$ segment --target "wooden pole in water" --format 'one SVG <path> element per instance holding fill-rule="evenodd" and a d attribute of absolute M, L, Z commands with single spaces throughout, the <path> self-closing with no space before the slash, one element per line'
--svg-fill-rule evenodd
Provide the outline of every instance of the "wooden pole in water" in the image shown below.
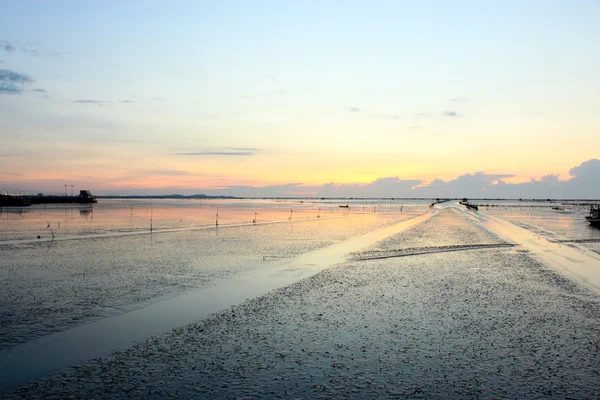
<path fill-rule="evenodd" d="M 218 208 L 216 214 L 216 219 L 215 226 L 218 226 L 219 225 L 218 218 L 219 214 L 218 213 Z"/>
<path fill-rule="evenodd" d="M 48 220 L 47 222 L 48 223 L 47 228 L 51 229 L 50 230 L 52 235 L 53 240 L 55 236 L 50 224 Z"/>

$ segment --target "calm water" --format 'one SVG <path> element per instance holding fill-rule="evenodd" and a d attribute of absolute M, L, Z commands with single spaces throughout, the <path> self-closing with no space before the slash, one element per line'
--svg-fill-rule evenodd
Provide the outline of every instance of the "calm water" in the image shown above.
<path fill-rule="evenodd" d="M 152 231 L 194 229 L 206 227 L 224 226 L 336 218 L 344 216 L 355 216 L 367 217 L 375 213 L 380 214 L 398 213 L 402 209 L 406 213 L 414 213 L 416 208 L 428 205 L 427 201 L 386 200 L 382 201 L 370 200 L 313 201 L 305 200 L 124 200 L 101 199 L 98 204 L 77 206 L 54 204 L 33 206 L 24 208 L 0 209 L 0 242 L 37 239 L 37 235 L 50 240 L 53 232 L 57 239 L 74 236 L 81 238 L 90 235 L 129 233 L 149 233 L 152 226 Z M 340 205 L 349 205 L 349 208 L 341 208 Z"/>
<path fill-rule="evenodd" d="M 480 212 L 500 217 L 552 241 L 568 244 L 576 244 L 600 253 L 600 229 L 589 224 L 585 218 L 589 213 L 589 205 L 584 205 L 571 202 L 547 202 L 491 201 L 487 202 L 478 201 L 476 202 L 485 206 L 480 207 Z M 594 202 L 600 203 L 600 200 Z"/>
<path fill-rule="evenodd" d="M 334 201 L 212 200 L 103 200 L 92 206 L 41 206 L 1 213 L 0 218 L 0 349 L 5 349 L 37 338 L 103 318 L 127 312 L 192 291 L 213 286 L 216 279 L 226 279 L 248 271 L 277 267 L 302 254 L 411 218 L 428 211 L 428 202 L 387 201 Z"/>

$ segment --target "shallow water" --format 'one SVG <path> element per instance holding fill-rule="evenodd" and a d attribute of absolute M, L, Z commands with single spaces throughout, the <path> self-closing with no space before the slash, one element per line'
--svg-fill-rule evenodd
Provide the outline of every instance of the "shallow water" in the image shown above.
<path fill-rule="evenodd" d="M 69 330 L 45 336 L 0 352 L 0 365 L 10 365 L 10 369 L 0 377 L 0 391 L 73 364 L 83 362 L 106 354 L 112 350 L 128 347 L 153 335 L 170 331 L 173 327 L 177 327 L 203 319 L 214 313 L 311 276 L 335 264 L 343 262 L 351 252 L 360 250 L 379 241 L 384 238 L 419 224 L 437 214 L 434 210 L 420 216 L 369 232 L 318 250 L 312 251 L 285 262 L 272 264 L 227 278 L 214 280 L 209 287 L 196 290 L 174 298 L 158 302 L 137 310 L 78 326 Z"/>
<path fill-rule="evenodd" d="M 91 209 L 87 207 L 36 207 L 25 213 L 5 213 L 1 214 L 0 245 L 0 349 L 5 348 L 75 326 L 136 309 L 196 289 L 210 286 L 215 280 L 231 277 L 241 272 L 268 267 L 305 253 L 418 215 L 429 210 L 423 204 L 392 202 L 382 204 L 362 203 L 351 204 L 350 208 L 340 208 L 338 203 L 255 200 L 198 201 L 194 200 L 102 200 Z M 219 225 L 215 224 L 218 211 Z M 153 229 L 150 233 L 150 215 Z"/>
<path fill-rule="evenodd" d="M 0 217 L 0 255 L 0 355 L 29 354 L 26 346 L 52 339 L 60 332 L 73 332 L 76 338 L 84 337 L 76 330 L 88 327 L 93 331 L 120 316 L 130 325 L 144 312 L 164 324 L 163 331 L 175 328 L 187 320 L 175 318 L 171 304 L 183 311 L 193 296 L 199 307 L 213 312 L 262 293 L 249 291 L 244 277 L 272 278 L 273 271 L 287 274 L 283 281 L 287 285 L 340 261 L 325 254 L 319 256 L 322 265 L 311 273 L 311 262 L 290 266 L 312 251 L 336 244 L 343 245 L 350 239 L 430 212 L 429 202 L 401 201 L 347 201 L 313 202 L 260 200 L 224 201 L 173 201 L 105 200 L 92 209 L 38 208 L 25 213 L 2 213 Z M 385 295 L 396 285 L 401 290 L 406 279 L 416 288 L 409 303 L 401 302 L 394 306 L 408 307 L 402 319 L 428 315 L 439 319 L 445 305 L 438 298 L 425 309 L 418 296 L 438 296 L 426 286 L 441 277 L 456 286 L 461 302 L 491 293 L 485 286 L 471 287 L 481 270 L 507 290 L 515 284 L 517 301 L 525 301 L 521 293 L 533 293 L 534 281 L 505 283 L 507 277 L 498 275 L 500 270 L 520 275 L 519 268 L 536 265 L 526 247 L 502 238 L 486 227 L 486 216 L 510 221 L 556 244 L 593 247 L 599 232 L 587 224 L 583 207 L 558 211 L 536 203 L 497 202 L 492 206 L 480 206 L 480 212 L 465 211 L 452 203 L 435 207 L 442 211 L 432 219 L 425 219 L 405 233 L 389 237 L 347 258 L 356 265 L 372 263 L 399 270 L 386 270 L 391 280 L 386 282 L 377 269 L 360 270 L 364 277 L 348 276 L 350 269 L 326 282 L 310 279 L 311 284 L 335 289 L 337 282 L 354 282 L 340 293 L 352 292 L 365 285 L 368 289 L 342 304 L 332 303 L 328 294 L 316 294 L 312 306 L 320 316 L 330 311 L 317 311 L 320 300 L 336 308 L 368 344 L 378 354 L 371 344 L 382 342 L 370 327 L 357 325 L 361 319 L 369 320 L 367 303 L 383 307 L 382 303 L 364 296 Z M 339 321 L 323 331 L 322 335 L 341 334 L 336 343 L 319 344 L 318 357 L 307 361 L 314 365 L 304 371 L 319 373 L 329 357 L 321 354 L 327 346 L 348 346 L 346 357 L 360 350 L 348 328 L 340 328 Z M 549 277 L 543 301 L 531 306 L 538 310 L 544 302 L 556 303 L 556 292 L 563 298 L 580 298 L 587 296 L 561 280 L 558 288 Z M 523 316 L 522 309 L 499 310 L 486 300 L 488 319 Z M 440 329 L 431 323 L 419 327 L 407 340 L 408 346 L 420 346 L 417 338 L 423 333 L 429 335 Z M 263 316 L 267 325 L 258 326 L 259 331 L 288 330 L 281 321 Z M 291 288 L 293 307 L 311 300 L 298 291 L 304 284 Z M 421 374 L 435 365 L 425 359 L 426 370 L 419 362 L 409 367 Z M 240 339 L 226 338 L 261 347 L 249 339 L 253 332 L 241 332 Z M 279 310 L 274 305 L 262 311 L 276 315 L 297 312 L 290 309 Z M 292 341 L 298 341 L 301 336 L 282 337 L 280 352 Z M 218 391 L 212 384 L 205 382 L 213 393 L 242 395 L 247 392 Z M 222 371 L 214 371 L 223 383 L 237 380 Z M 85 390 L 95 390 L 102 387 L 84 380 Z M 206 318 L 197 308 L 185 317 Z M 352 385 L 365 386 L 361 371 Z M 157 352 L 144 346 L 137 357 Z M 198 351 L 198 347 L 183 345 L 184 352 Z M 462 344 L 460 337 L 450 336 L 458 347 Z M 214 290 L 215 297 L 202 300 L 202 293 L 209 295 Z M 258 360 L 265 366 L 274 361 L 268 358 Z M 382 324 L 382 332 L 398 328 Z M 181 390 L 176 381 L 164 385 Z M 303 322 L 303 313 L 293 318 Z M 532 334 L 532 340 L 547 340 Z M 230 349 L 231 343 L 217 343 Z M 208 300 L 220 305 L 213 309 Z M 278 383 L 274 388 L 290 388 Z M 563 309 L 557 319 L 564 320 Z M 187 368 L 183 363 L 172 368 Z M 139 358 L 125 362 L 140 363 Z M 206 335 L 221 333 L 208 330 Z M 215 225 L 218 209 L 219 227 Z M 200 347 L 209 354 L 212 350 Z M 339 208 L 348 203 L 350 208 Z"/>
<path fill-rule="evenodd" d="M 348 214 L 352 216 L 400 212 L 401 207 L 404 212 L 411 213 L 411 207 L 426 206 L 427 202 L 395 200 L 390 201 L 364 200 L 323 201 L 317 200 L 220 200 L 128 199 L 102 199 L 96 204 L 90 205 L 52 204 L 18 208 L 0 208 L 0 243 L 14 243 L 20 241 L 34 241 L 40 236 L 45 240 L 60 239 L 75 237 L 80 238 L 92 236 L 145 233 L 167 230 L 190 230 L 214 227 L 218 221 L 218 226 L 224 226 L 267 223 L 272 222 L 308 220 L 318 218 L 336 218 Z M 349 208 L 341 208 L 340 205 L 349 205 Z"/>
<path fill-rule="evenodd" d="M 526 202 L 517 203 L 501 202 L 492 202 L 493 206 L 484 206 L 479 209 L 483 213 L 503 218 L 549 239 L 559 242 L 572 242 L 589 243 L 600 242 L 600 229 L 589 224 L 585 218 L 589 213 L 589 206 L 570 203 L 563 204 L 560 202 L 545 204 Z"/>
<path fill-rule="evenodd" d="M 365 250 L 355 253 L 355 258 L 318 274 L 145 342 L 45 379 L 14 392 L 8 398 L 193 398 L 540 398 L 596 398 L 600 388 L 597 377 L 600 370 L 598 330 L 600 326 L 600 303 L 598 295 L 551 271 L 517 246 L 468 249 L 467 245 L 483 244 L 499 246 L 507 243 L 462 209 L 444 208 L 434 216 Z M 422 249 L 439 249 L 438 254 L 417 253 L 403 258 L 368 259 L 364 256 Z M 442 252 L 463 246 L 465 251 Z"/>

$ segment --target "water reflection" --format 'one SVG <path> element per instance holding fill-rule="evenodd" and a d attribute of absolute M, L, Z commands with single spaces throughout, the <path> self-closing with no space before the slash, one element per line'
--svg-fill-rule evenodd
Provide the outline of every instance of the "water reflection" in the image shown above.
<path fill-rule="evenodd" d="M 288 221 L 293 222 L 321 218 L 328 219 L 361 215 L 366 216 L 375 214 L 379 215 L 404 211 L 410 215 L 425 203 L 417 201 L 383 200 L 379 202 L 372 200 L 343 200 L 348 204 L 348 208 L 339 208 L 339 200 L 229 200 L 183 200 L 103 199 L 98 204 L 77 206 L 56 204 L 32 206 L 26 209 L 12 209 L 1 215 L 0 222 L 0 241 L 28 240 L 45 234 L 48 222 L 53 227 L 56 237 L 66 237 L 133 232 L 143 232 L 180 229 L 193 229 L 218 225 L 223 226 L 270 223 Z"/>

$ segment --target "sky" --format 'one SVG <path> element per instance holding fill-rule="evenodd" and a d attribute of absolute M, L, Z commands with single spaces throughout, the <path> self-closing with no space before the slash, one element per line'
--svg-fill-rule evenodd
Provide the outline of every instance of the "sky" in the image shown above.
<path fill-rule="evenodd" d="M 600 2 L 594 1 L 176 1 L 0 1 L 0 191 L 61 193 L 66 185 L 100 194 L 221 194 L 239 196 L 404 197 L 481 197 L 600 198 Z"/>

